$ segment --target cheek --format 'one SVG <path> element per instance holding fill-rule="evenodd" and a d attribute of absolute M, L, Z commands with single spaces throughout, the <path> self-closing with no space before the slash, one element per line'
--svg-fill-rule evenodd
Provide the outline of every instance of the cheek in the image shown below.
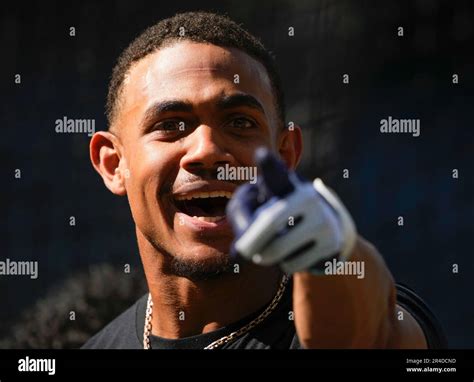
<path fill-rule="evenodd" d="M 262 136 L 254 137 L 243 142 L 235 143 L 232 146 L 232 151 L 233 155 L 237 162 L 242 165 L 251 166 L 255 165 L 254 156 L 256 149 L 263 146 L 272 148 L 272 142 L 270 137 Z"/>
<path fill-rule="evenodd" d="M 173 160 L 170 160 L 169 154 L 166 150 L 152 143 L 148 143 L 140 147 L 130 159 L 129 165 L 130 167 L 130 177 L 128 186 L 129 198 L 131 202 L 136 202 L 142 205 L 142 208 L 149 208 L 150 204 L 154 206 L 160 192 L 167 184 L 167 180 L 171 179 L 170 174 L 173 170 L 172 166 Z"/>

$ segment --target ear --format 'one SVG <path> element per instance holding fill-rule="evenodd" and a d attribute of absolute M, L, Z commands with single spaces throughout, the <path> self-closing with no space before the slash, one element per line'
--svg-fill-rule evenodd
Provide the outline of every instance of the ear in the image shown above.
<path fill-rule="evenodd" d="M 302 131 L 299 125 L 295 125 L 294 129 L 290 130 L 286 128 L 280 134 L 278 140 L 278 149 L 281 157 L 289 168 L 294 170 L 299 163 L 302 155 L 303 146 L 302 141 Z"/>
<path fill-rule="evenodd" d="M 107 188 L 114 194 L 122 196 L 126 195 L 125 178 L 121 167 L 127 167 L 120 164 L 125 160 L 122 157 L 122 148 L 118 137 L 109 132 L 99 131 L 94 134 L 90 142 L 90 159 L 95 169 L 101 176 Z"/>

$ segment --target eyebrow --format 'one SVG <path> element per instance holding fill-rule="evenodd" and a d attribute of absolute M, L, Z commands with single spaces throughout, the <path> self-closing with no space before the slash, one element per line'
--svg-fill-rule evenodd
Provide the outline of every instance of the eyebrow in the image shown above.
<path fill-rule="evenodd" d="M 146 110 L 142 122 L 142 126 L 146 126 L 149 121 L 153 121 L 160 115 L 167 112 L 182 112 L 189 113 L 193 111 L 193 105 L 189 102 L 178 100 L 166 100 L 155 103 Z M 253 96 L 243 93 L 239 93 L 220 97 L 216 102 L 217 109 L 226 110 L 241 107 L 247 107 L 258 111 L 265 114 L 262 104 Z"/>
<path fill-rule="evenodd" d="M 264 114 L 265 114 L 264 108 L 260 102 L 254 97 L 250 95 L 243 93 L 239 93 L 221 97 L 217 102 L 217 107 L 220 109 L 229 109 L 241 107 L 246 107 L 254 109 Z"/>
<path fill-rule="evenodd" d="M 152 121 L 158 116 L 166 112 L 192 112 L 193 108 L 190 103 L 178 100 L 167 100 L 165 101 L 161 101 L 154 104 L 145 111 L 142 124 L 146 125 L 148 121 Z"/>

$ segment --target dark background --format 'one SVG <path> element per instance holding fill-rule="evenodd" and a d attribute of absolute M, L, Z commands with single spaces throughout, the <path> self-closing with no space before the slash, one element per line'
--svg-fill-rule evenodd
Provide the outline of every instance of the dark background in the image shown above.
<path fill-rule="evenodd" d="M 323 1 L 268 2 L 176 1 L 57 2 L 12 2 L 1 6 L 1 119 L 0 158 L 2 171 L 0 244 L 0 260 L 39 260 L 39 278 L 0 276 L 0 336 L 7 334 L 20 313 L 66 279 L 99 263 L 130 264 L 135 272 L 142 272 L 127 200 L 111 195 L 91 166 L 88 155 L 89 137 L 85 134 L 56 134 L 54 121 L 63 117 L 96 119 L 96 130 L 107 128 L 103 112 L 109 76 L 118 54 L 146 27 L 181 10 L 212 10 L 226 13 L 258 37 L 276 55 L 286 97 L 288 119 L 302 125 L 305 136 L 305 155 L 299 171 L 310 179 L 320 175 L 337 192 L 352 213 L 360 233 L 377 246 L 397 280 L 407 283 L 422 295 L 440 319 L 452 347 L 474 347 L 474 307 L 471 302 L 474 268 L 472 259 L 473 217 L 473 79 L 474 13 L 469 1 Z M 421 137 L 414 138 L 409 134 L 380 134 L 380 119 L 390 116 L 401 118 L 421 118 Z M 342 84 L 342 74 L 350 74 L 350 84 Z M 459 168 L 459 179 L 452 179 L 452 168 Z M 343 180 L 342 171 L 349 168 L 351 178 Z M 14 179 L 14 169 L 21 169 L 22 179 Z M 405 226 L 397 226 L 397 216 L 404 216 Z M 76 27 L 76 37 L 68 36 L 70 26 Z M 295 27 L 295 37 L 288 37 L 288 27 Z M 404 26 L 404 37 L 397 36 L 397 27 Z M 452 84 L 452 74 L 459 74 L 459 84 Z M 452 274 L 453 263 L 459 264 L 459 274 Z M 13 82 L 16 73 L 21 74 L 21 85 Z M 76 226 L 69 226 L 69 216 L 76 218 Z"/>

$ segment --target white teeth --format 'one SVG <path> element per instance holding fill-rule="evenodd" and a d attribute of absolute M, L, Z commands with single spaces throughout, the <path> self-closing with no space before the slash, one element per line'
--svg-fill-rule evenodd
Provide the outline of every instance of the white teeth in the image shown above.
<path fill-rule="evenodd" d="M 229 199 L 232 197 L 232 192 L 224 191 L 212 191 L 210 192 L 198 192 L 191 195 L 181 196 L 176 196 L 175 200 L 188 200 L 200 198 L 208 198 L 221 197 L 225 197 Z"/>
<path fill-rule="evenodd" d="M 225 216 L 208 217 L 198 216 L 200 217 L 194 216 L 194 218 L 198 218 L 196 219 L 207 222 L 216 222 L 223 219 Z"/>

